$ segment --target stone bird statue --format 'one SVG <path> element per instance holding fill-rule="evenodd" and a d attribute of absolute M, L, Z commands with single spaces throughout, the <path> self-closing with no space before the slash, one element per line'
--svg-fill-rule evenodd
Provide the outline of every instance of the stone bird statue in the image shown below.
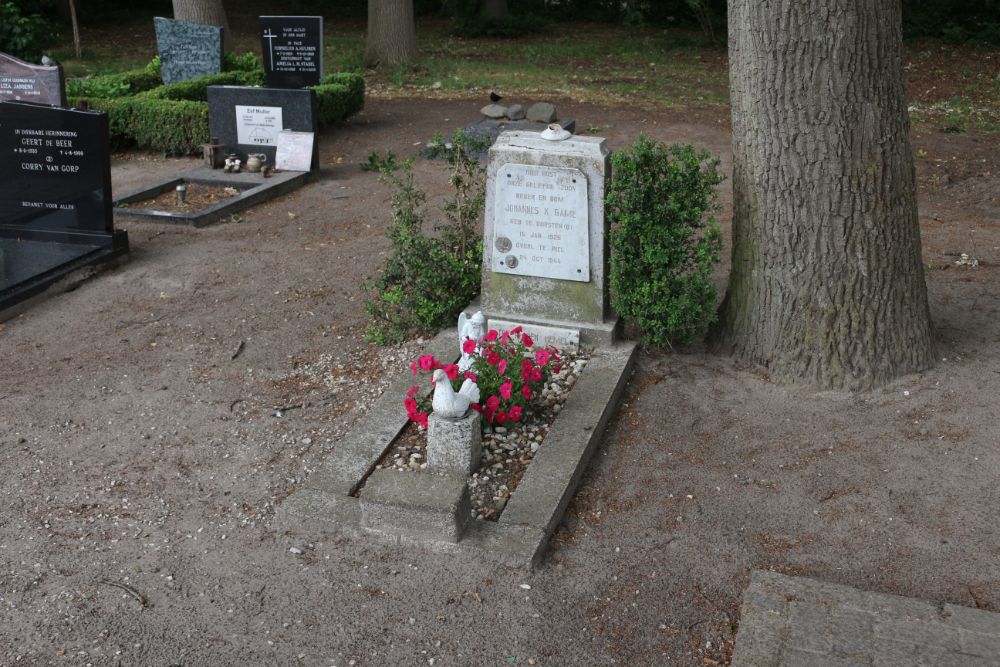
<path fill-rule="evenodd" d="M 433 412 L 439 416 L 454 419 L 460 419 L 466 415 L 471 404 L 480 401 L 480 392 L 476 383 L 470 379 L 466 379 L 456 394 L 447 375 L 442 369 L 438 369 L 433 374 L 432 378 L 435 383 L 432 401 Z"/>
<path fill-rule="evenodd" d="M 493 90 L 490 94 L 490 98 L 491 102 L 495 104 L 502 100 L 504 98 Z"/>

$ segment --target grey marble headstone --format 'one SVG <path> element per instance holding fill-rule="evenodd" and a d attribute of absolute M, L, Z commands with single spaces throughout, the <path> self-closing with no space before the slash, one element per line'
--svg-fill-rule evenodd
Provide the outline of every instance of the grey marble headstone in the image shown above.
<path fill-rule="evenodd" d="M 230 86 L 208 86 L 207 93 L 209 116 L 210 134 L 228 147 L 226 151 L 237 154 L 245 161 L 248 153 L 264 153 L 267 157 L 265 164 L 274 164 L 279 133 L 284 129 L 302 132 L 318 133 L 315 91 L 308 89 L 284 89 Z M 318 169 L 318 142 L 313 141 L 311 168 Z"/>
<path fill-rule="evenodd" d="M 188 80 L 221 71 L 223 58 L 222 31 L 220 27 L 163 18 L 155 17 L 154 22 L 161 65 L 161 76 L 165 84 Z"/>
<path fill-rule="evenodd" d="M 31 64 L 4 53 L 0 53 L 0 101 L 9 100 L 34 102 L 60 106 L 66 106 L 66 99 L 63 70 L 60 65 L 45 66 Z"/>

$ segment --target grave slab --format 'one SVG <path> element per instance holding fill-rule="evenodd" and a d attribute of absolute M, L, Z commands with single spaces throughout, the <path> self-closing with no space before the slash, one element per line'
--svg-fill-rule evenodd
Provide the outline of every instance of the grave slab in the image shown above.
<path fill-rule="evenodd" d="M 298 88 L 319 85 L 323 72 L 323 20 L 321 16 L 259 16 L 259 24 L 266 86 L 273 88 Z"/>
<path fill-rule="evenodd" d="M 313 475 L 278 507 L 276 525 L 306 536 L 335 532 L 356 535 L 375 535 L 399 543 L 448 552 L 463 551 L 518 567 L 535 568 L 540 564 L 549 541 L 575 491 L 583 471 L 603 437 L 605 427 L 617 408 L 633 369 L 636 346 L 631 342 L 621 342 L 595 350 L 538 452 L 552 445 L 553 455 L 540 457 L 536 454 L 498 522 L 472 521 L 462 539 L 455 544 L 438 539 L 423 539 L 410 533 L 367 528 L 362 522 L 361 499 L 353 495 L 363 484 L 362 499 L 367 492 L 366 481 L 378 462 L 408 421 L 400 402 L 413 381 L 407 372 L 397 378 L 358 424 L 339 444 Z M 440 333 L 423 351 L 440 359 L 458 359 L 453 329 Z M 413 477 L 419 474 L 380 469 L 375 472 Z"/>
<path fill-rule="evenodd" d="M 160 17 L 153 17 L 161 66 L 161 76 L 164 83 L 168 84 L 188 80 L 222 71 L 223 55 L 222 28 L 219 27 Z"/>
<path fill-rule="evenodd" d="M 387 469 L 378 469 L 370 476 L 360 497 L 361 525 L 367 529 L 392 535 L 403 535 L 455 543 L 461 539 L 470 521 L 470 495 L 464 476 L 439 475 L 427 473 L 419 474 L 406 474 Z"/>
<path fill-rule="evenodd" d="M 229 147 L 229 151 L 236 154 L 245 162 L 249 153 L 266 155 L 265 164 L 274 165 L 279 133 L 283 130 L 318 133 L 315 94 L 314 90 L 245 87 L 241 86 L 208 86 L 207 93 L 209 116 L 210 134 Z M 313 141 L 311 169 L 319 168 L 318 141 Z"/>
<path fill-rule="evenodd" d="M 792 577 L 768 571 L 754 570 L 742 606 L 740 627 L 731 664 L 735 667 L 790 667 L 800 665 L 831 665 L 881 667 L 904 665 L 964 665 L 999 666 L 1000 659 L 1000 614 L 959 606 L 866 591 L 804 577 Z"/>
<path fill-rule="evenodd" d="M 32 102 L 66 107 L 65 80 L 61 65 L 34 65 L 7 54 L 0 52 L 0 101 L 11 100 Z"/>
<path fill-rule="evenodd" d="M 266 179 L 259 173 L 229 173 L 204 167 L 188 172 L 177 177 L 157 182 L 117 198 L 113 201 L 116 215 L 129 216 L 151 222 L 182 224 L 202 227 L 228 219 L 235 213 L 293 191 L 308 182 L 316 172 L 276 172 Z M 230 187 L 240 190 L 239 194 L 208 207 L 195 211 L 162 211 L 149 208 L 135 208 L 134 204 L 151 199 L 164 192 L 173 190 L 180 184 L 194 183 L 219 187 Z"/>
<path fill-rule="evenodd" d="M 3 257 L 0 279 L 0 318 L 9 317 L 15 308 L 51 289 L 70 287 L 113 260 L 121 260 L 128 251 L 127 232 L 114 229 L 112 222 L 108 122 L 107 114 L 18 101 L 0 102 L 0 165 L 0 253 Z"/>

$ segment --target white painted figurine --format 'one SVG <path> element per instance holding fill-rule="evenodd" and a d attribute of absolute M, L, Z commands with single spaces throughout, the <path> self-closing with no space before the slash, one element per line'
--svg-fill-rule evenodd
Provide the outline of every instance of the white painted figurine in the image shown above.
<path fill-rule="evenodd" d="M 471 367 L 472 361 L 472 356 L 466 353 L 462 348 L 466 340 L 472 340 L 476 342 L 476 351 L 480 351 L 480 342 L 486 332 L 486 321 L 482 311 L 477 311 L 470 319 L 464 312 L 460 313 L 458 321 L 458 327 L 461 358 L 458 365 L 461 371 L 466 371 Z"/>
<path fill-rule="evenodd" d="M 480 392 L 476 383 L 470 379 L 466 379 L 456 394 L 444 370 L 439 369 L 433 372 L 432 378 L 435 383 L 432 401 L 433 413 L 439 416 L 454 419 L 462 419 L 468 411 L 471 404 L 480 401 Z"/>

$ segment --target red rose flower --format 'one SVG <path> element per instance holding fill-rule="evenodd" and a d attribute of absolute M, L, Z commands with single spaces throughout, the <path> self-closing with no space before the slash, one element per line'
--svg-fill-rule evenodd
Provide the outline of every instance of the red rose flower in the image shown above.
<path fill-rule="evenodd" d="M 518 405 L 513 405 L 509 410 L 508 415 L 511 421 L 519 421 L 522 415 L 522 408 Z"/>
<path fill-rule="evenodd" d="M 483 339 L 489 342 L 492 342 L 496 340 L 498 336 L 498 331 L 491 329 L 487 333 Z"/>
<path fill-rule="evenodd" d="M 435 364 L 435 358 L 431 355 L 424 355 L 420 357 L 418 362 L 421 369 L 425 371 L 429 371 L 432 370 Z"/>
<path fill-rule="evenodd" d="M 476 346 L 476 342 L 470 339 L 468 339 L 462 343 L 462 349 L 465 354 L 474 354 Z"/>
<path fill-rule="evenodd" d="M 522 395 L 525 400 L 530 400 L 532 393 L 531 389 L 529 385 L 525 384 L 522 388 Z"/>
<path fill-rule="evenodd" d="M 525 332 L 522 336 L 522 343 L 527 347 L 532 347 L 534 344 L 533 339 Z"/>
<path fill-rule="evenodd" d="M 501 396 L 505 399 L 509 399 L 511 397 L 512 389 L 512 384 L 508 379 L 499 387 L 499 391 Z"/>

